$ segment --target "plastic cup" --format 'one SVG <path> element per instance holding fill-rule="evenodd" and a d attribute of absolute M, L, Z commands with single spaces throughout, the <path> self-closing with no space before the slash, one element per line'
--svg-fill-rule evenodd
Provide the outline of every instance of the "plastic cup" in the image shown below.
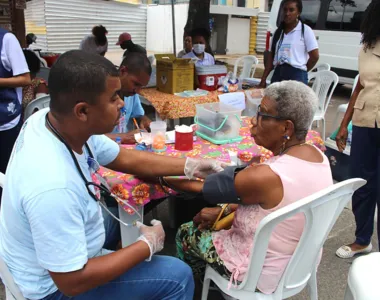
<path fill-rule="evenodd" d="M 193 149 L 193 132 L 185 132 L 187 133 L 175 131 L 175 149 L 181 151 L 189 151 Z"/>
<path fill-rule="evenodd" d="M 153 121 L 155 122 L 151 122 L 150 127 L 151 131 L 152 147 L 153 151 L 158 152 L 162 152 L 166 150 L 166 146 L 165 141 L 166 143 L 166 137 L 165 137 L 167 126 L 166 122 L 162 121 Z"/>

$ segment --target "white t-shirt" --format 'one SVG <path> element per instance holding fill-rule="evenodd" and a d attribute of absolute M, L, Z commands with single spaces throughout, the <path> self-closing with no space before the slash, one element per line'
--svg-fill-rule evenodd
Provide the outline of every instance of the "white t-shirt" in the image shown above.
<path fill-rule="evenodd" d="M 11 33 L 6 33 L 3 38 L 3 45 L 1 51 L 1 61 L 5 69 L 12 72 L 14 77 L 22 74 L 29 73 L 28 64 L 27 66 L 26 60 L 19 42 L 15 36 Z M 7 124 L 0 126 L 0 131 L 8 130 L 14 128 L 18 123 L 21 117 L 19 116 Z M 16 92 L 19 100 L 22 104 L 22 87 L 17 87 Z"/>
<path fill-rule="evenodd" d="M 84 37 L 80 44 L 79 49 L 90 53 L 96 54 L 100 54 L 104 52 L 107 52 L 108 48 L 108 40 L 105 45 L 101 46 L 96 44 L 95 37 L 94 35 L 89 35 Z"/>
<path fill-rule="evenodd" d="M 182 58 L 187 58 L 196 59 L 196 66 L 206 66 L 215 65 L 215 61 L 214 57 L 210 54 L 206 52 L 204 52 L 204 56 L 203 60 L 199 59 L 195 54 L 193 51 L 191 51 L 183 56 Z"/>
<path fill-rule="evenodd" d="M 302 37 L 302 23 L 298 22 L 297 26 L 290 32 L 284 35 L 281 45 L 278 50 L 279 40 L 276 45 L 276 52 L 274 55 L 274 65 L 288 64 L 296 68 L 301 69 L 307 71 L 307 67 L 306 65 L 309 58 L 308 53 L 313 50 L 318 49 L 318 43 L 312 30 L 308 25 L 304 24 L 304 34 Z"/>
<path fill-rule="evenodd" d="M 49 109 L 43 109 L 32 115 L 25 123 L 16 142 L 7 170 L 5 186 L 1 203 L 0 220 L 0 255 L 4 260 L 9 268 L 16 283 L 25 297 L 29 299 L 41 299 L 58 290 L 50 276 L 48 270 L 55 272 L 69 272 L 82 269 L 89 259 L 101 254 L 105 239 L 105 232 L 102 213 L 100 206 L 89 194 L 68 150 L 45 126 L 45 117 Z M 103 135 L 91 137 L 88 142 L 95 159 L 101 165 L 106 165 L 112 162 L 117 156 L 120 150 L 119 146 L 113 141 Z M 87 181 L 91 181 L 91 173 L 87 160 L 89 155 L 83 146 L 83 154 L 75 154 Z"/>

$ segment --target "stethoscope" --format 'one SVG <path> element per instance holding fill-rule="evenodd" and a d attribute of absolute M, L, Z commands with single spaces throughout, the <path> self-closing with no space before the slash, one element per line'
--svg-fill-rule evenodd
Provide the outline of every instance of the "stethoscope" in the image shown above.
<path fill-rule="evenodd" d="M 112 217 L 122 224 L 127 227 L 136 225 L 135 223 L 131 224 L 126 223 L 121 220 L 112 213 L 107 207 L 93 192 L 90 187 L 94 187 L 94 190 L 98 189 L 101 197 L 112 197 L 117 201 L 123 203 L 135 212 L 142 221 L 142 215 L 132 206 L 128 202 L 114 194 L 106 187 L 102 184 L 98 184 L 94 182 L 87 180 L 85 176 L 73 151 L 61 135 L 51 123 L 48 117 L 48 114 L 45 115 L 46 123 L 48 127 L 54 134 L 65 146 L 69 152 L 80 176 L 84 182 L 86 187 L 87 191 L 91 197 L 103 207 Z M 96 177 L 97 173 L 99 167 L 87 142 L 86 141 L 85 147 L 89 155 L 88 162 L 89 167 L 94 171 Z"/>

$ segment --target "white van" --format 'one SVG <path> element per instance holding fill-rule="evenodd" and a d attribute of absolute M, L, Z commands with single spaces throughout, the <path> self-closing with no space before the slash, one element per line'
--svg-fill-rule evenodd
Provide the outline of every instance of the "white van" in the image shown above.
<path fill-rule="evenodd" d="M 319 47 L 320 58 L 318 63 L 327 63 L 331 65 L 333 71 L 339 75 L 339 79 L 342 84 L 347 83 L 352 84 L 358 72 L 358 57 L 361 38 L 360 27 L 365 11 L 371 0 L 303 0 L 303 10 L 301 17 L 305 24 L 312 28 L 318 41 Z M 269 39 L 274 33 L 281 21 L 281 17 L 282 8 L 280 8 L 282 0 L 274 0 L 270 14 L 267 37 L 267 49 L 269 45 Z"/>

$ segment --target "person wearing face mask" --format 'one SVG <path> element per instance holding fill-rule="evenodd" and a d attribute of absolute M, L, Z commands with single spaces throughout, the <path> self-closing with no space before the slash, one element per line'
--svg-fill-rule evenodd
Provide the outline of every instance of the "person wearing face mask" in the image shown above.
<path fill-rule="evenodd" d="M 135 133 L 140 131 L 133 130 L 134 126 L 132 118 L 136 118 L 138 120 L 140 129 L 148 130 L 150 125 L 151 121 L 145 114 L 145 112 L 141 104 L 140 99 L 138 94 L 142 87 L 146 86 L 149 82 L 152 71 L 152 68 L 147 56 L 141 53 L 132 52 L 127 55 L 122 62 L 119 69 L 121 85 L 121 96 L 124 101 L 124 106 L 121 112 L 121 116 L 118 124 L 110 134 L 106 135 L 114 140 L 120 138 L 122 144 L 132 144 L 136 143 L 134 136 Z"/>
<path fill-rule="evenodd" d="M 208 43 L 210 35 L 206 29 L 201 28 L 199 29 L 194 29 L 191 34 L 193 46 L 193 51 L 190 52 L 183 56 L 183 58 L 187 58 L 196 59 L 196 66 L 202 66 L 215 65 L 215 61 L 213 56 L 209 53 L 205 52 L 206 46 Z"/>
<path fill-rule="evenodd" d="M 308 84 L 308 77 L 307 72 L 313 68 L 318 61 L 319 57 L 318 43 L 312 29 L 301 21 L 300 17 L 303 7 L 301 0 L 283 0 L 281 6 L 283 14 L 283 20 L 273 36 L 271 50 L 268 57 L 268 63 L 266 67 L 259 86 L 262 88 L 266 88 L 266 80 L 270 72 L 274 69 L 274 73 L 271 82 L 279 82 L 285 80 L 296 80 Z"/>

